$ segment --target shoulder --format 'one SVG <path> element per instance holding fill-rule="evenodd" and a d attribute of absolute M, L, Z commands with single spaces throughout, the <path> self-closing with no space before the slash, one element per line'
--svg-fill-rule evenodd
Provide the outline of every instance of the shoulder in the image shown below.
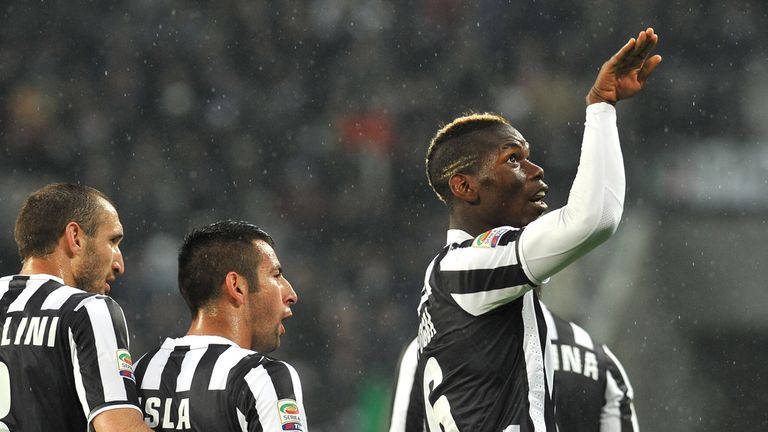
<path fill-rule="evenodd" d="M 277 399 L 289 398 L 296 399 L 296 393 L 300 391 L 300 381 L 299 376 L 295 368 L 288 363 L 268 356 L 253 352 L 241 360 L 236 367 L 237 371 L 233 375 L 244 382 L 255 396 L 266 392 L 270 394 L 274 393 Z"/>
<path fill-rule="evenodd" d="M 461 242 L 457 243 L 458 247 L 490 248 L 494 248 L 500 246 L 505 246 L 516 241 L 521 233 L 521 229 L 509 226 L 501 226 L 486 231 L 476 236 L 476 237 L 467 239 Z"/>

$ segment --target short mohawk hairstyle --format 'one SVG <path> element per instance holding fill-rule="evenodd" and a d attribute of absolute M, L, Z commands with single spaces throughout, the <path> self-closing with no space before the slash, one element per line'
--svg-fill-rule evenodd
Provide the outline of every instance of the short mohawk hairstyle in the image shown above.
<path fill-rule="evenodd" d="M 475 141 L 466 138 L 471 133 L 491 127 L 506 125 L 511 126 L 505 118 L 497 114 L 491 113 L 468 113 L 454 120 L 440 129 L 432 139 L 426 154 L 426 172 L 429 184 L 432 189 L 440 200 L 447 204 L 451 195 L 448 180 L 454 175 L 462 172 L 470 174 L 477 173 L 479 159 L 482 155 L 480 149 Z"/>

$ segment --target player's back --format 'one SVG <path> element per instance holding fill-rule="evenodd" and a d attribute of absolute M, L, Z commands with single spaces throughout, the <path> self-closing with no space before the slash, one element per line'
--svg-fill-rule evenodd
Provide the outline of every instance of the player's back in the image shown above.
<path fill-rule="evenodd" d="M 64 285 L 63 280 L 45 275 L 17 276 L 0 277 L 0 416 L 0 430 L 47 431 L 86 431 L 88 422 L 97 414 L 110 406 L 126 404 L 136 391 L 121 378 L 131 379 L 130 356 L 127 350 L 122 348 L 124 321 L 121 309 L 111 298 L 90 293 Z M 120 366 L 121 353 L 127 362 Z"/>
<path fill-rule="evenodd" d="M 543 306 L 544 315 L 551 335 L 553 368 L 555 372 L 555 404 L 557 408 L 557 423 L 559 432 L 580 432 L 597 431 L 636 432 L 639 428 L 632 400 L 633 391 L 628 378 L 619 361 L 606 346 L 597 342 L 581 327 L 552 313 Z"/>
<path fill-rule="evenodd" d="M 295 370 L 288 364 L 240 347 L 227 339 L 216 336 L 186 336 L 178 339 L 168 339 L 159 347 L 143 356 L 136 366 L 137 385 L 146 423 L 156 431 L 177 431 L 246 430 L 250 431 L 293 430 L 306 431 L 306 419 L 303 407 L 300 383 Z"/>

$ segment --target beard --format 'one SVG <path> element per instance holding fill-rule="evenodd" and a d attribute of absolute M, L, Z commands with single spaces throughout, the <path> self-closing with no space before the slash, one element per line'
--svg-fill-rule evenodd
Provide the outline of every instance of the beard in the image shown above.
<path fill-rule="evenodd" d="M 106 278 L 103 265 L 99 262 L 99 258 L 92 243 L 89 242 L 86 246 L 82 263 L 73 276 L 77 288 L 81 289 L 88 292 L 100 294 L 105 294 L 105 287 L 104 283 Z"/>

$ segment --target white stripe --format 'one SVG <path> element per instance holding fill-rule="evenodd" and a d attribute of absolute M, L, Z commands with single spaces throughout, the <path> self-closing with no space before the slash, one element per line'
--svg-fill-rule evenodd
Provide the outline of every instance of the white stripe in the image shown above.
<path fill-rule="evenodd" d="M 570 323 L 573 332 L 574 338 L 574 342 L 579 345 L 588 349 L 594 351 L 594 344 L 589 334 L 582 328 L 574 323 Z"/>
<path fill-rule="evenodd" d="M 149 361 L 141 385 L 141 389 L 152 390 L 159 390 L 161 376 L 172 350 L 161 348 Z"/>
<path fill-rule="evenodd" d="M 605 345 L 602 345 L 605 352 L 611 359 L 614 363 L 618 369 L 622 377 L 627 388 L 627 395 L 630 399 L 634 399 L 634 393 L 633 388 L 630 383 L 627 375 L 623 366 L 609 348 Z"/>
<path fill-rule="evenodd" d="M 627 390 L 627 396 L 629 399 L 629 406 L 631 413 L 631 419 L 634 432 L 639 432 L 639 427 L 635 409 L 633 404 L 634 396 L 634 391 L 624 368 L 620 361 L 618 359 L 606 345 L 601 345 L 604 351 L 617 367 L 622 377 Z"/>
<path fill-rule="evenodd" d="M 119 373 L 117 363 L 117 352 L 118 348 L 115 333 L 116 333 L 108 306 L 105 301 L 93 301 L 88 303 L 85 307 L 90 319 L 95 341 L 95 346 L 97 353 L 101 383 L 104 389 L 104 402 L 128 400 L 123 379 Z"/>
<path fill-rule="evenodd" d="M 517 286 L 473 293 L 468 293 L 462 294 L 452 293 L 451 296 L 461 308 L 474 316 L 478 316 L 493 310 L 518 298 L 533 288 L 529 285 L 520 285 Z"/>
<path fill-rule="evenodd" d="M 78 356 L 77 346 L 75 342 L 71 328 L 70 327 L 68 334 L 72 364 L 72 368 L 74 377 L 76 392 L 80 401 L 86 419 L 90 413 L 90 409 L 88 405 L 79 363 Z"/>
<path fill-rule="evenodd" d="M 398 374 L 389 432 L 405 432 L 406 418 L 417 365 L 417 338 L 409 343 L 404 352 L 399 367 L 399 374 Z"/>
<path fill-rule="evenodd" d="M 504 432 L 519 432 L 520 430 L 520 426 L 518 425 L 511 425 L 509 426 L 502 431 Z"/>
<path fill-rule="evenodd" d="M 92 412 L 87 420 L 89 425 L 96 416 L 106 411 L 114 409 L 118 409 L 131 408 L 137 410 L 143 417 L 143 411 L 138 406 L 131 404 L 125 403 L 127 404 L 121 404 L 111 405 L 105 406 L 99 409 Z"/>
<path fill-rule="evenodd" d="M 485 248 L 483 247 L 469 247 L 457 248 L 450 250 L 440 262 L 441 271 L 462 271 L 488 269 L 494 269 L 500 267 L 518 264 L 516 253 L 516 242 L 512 242 L 505 245 Z"/>
<path fill-rule="evenodd" d="M 437 257 L 432 260 L 426 270 L 425 275 L 423 289 L 424 287 L 424 293 L 421 298 L 418 306 L 416 310 L 418 316 L 422 306 L 427 300 L 430 295 L 431 295 L 432 289 L 429 283 L 429 280 L 431 277 L 435 263 Z"/>
<path fill-rule="evenodd" d="M 0 278 L 0 298 L 2 298 L 9 289 L 9 284 L 12 279 L 12 276 L 5 276 L 7 277 Z"/>
<path fill-rule="evenodd" d="M 277 400 L 277 395 L 273 384 L 268 374 L 262 365 L 255 368 L 253 368 L 244 378 L 255 400 L 255 407 L 257 411 L 260 423 L 263 431 L 281 430 L 281 425 L 278 417 Z"/>
<path fill-rule="evenodd" d="M 558 333 L 554 318 L 550 310 L 544 304 L 540 302 L 547 327 L 547 334 L 550 340 L 554 341 L 559 339 Z"/>
<path fill-rule="evenodd" d="M 534 432 L 546 432 L 545 411 L 546 393 L 544 367 L 544 359 L 542 355 L 542 348 L 543 344 L 539 337 L 537 321 L 532 290 L 523 297 L 523 305 L 521 313 L 522 319 L 524 325 L 523 344 L 529 391 L 528 395 L 529 403 L 529 416 L 534 426 Z"/>
<path fill-rule="evenodd" d="M 15 300 L 10 304 L 7 310 L 7 313 L 23 311 L 26 304 L 31 297 L 40 287 L 44 282 L 47 282 L 47 280 L 28 280 L 26 286 Z"/>
<path fill-rule="evenodd" d="M 177 378 L 176 387 L 176 393 L 187 391 L 191 388 L 191 383 L 197 366 L 201 358 L 206 353 L 207 349 L 198 348 L 189 350 L 185 355 L 182 363 L 180 372 Z"/>
<path fill-rule="evenodd" d="M 84 291 L 74 288 L 68 286 L 64 286 L 56 289 L 49 294 L 44 301 L 41 307 L 41 310 L 59 310 L 64 303 L 73 295 L 79 293 L 83 293 Z"/>
<path fill-rule="evenodd" d="M 241 432 L 248 432 L 246 418 L 244 414 L 238 409 L 240 408 L 236 408 L 236 412 L 239 425 L 241 429 Z"/>
<path fill-rule="evenodd" d="M 601 412 L 600 427 L 600 432 L 621 432 L 621 424 L 620 401 L 624 394 L 618 386 L 610 371 L 606 370 L 605 404 L 602 408 Z"/>
<path fill-rule="evenodd" d="M 212 371 L 211 378 L 209 383 L 208 390 L 225 390 L 228 376 L 230 371 L 236 364 L 251 352 L 240 348 L 236 346 L 231 346 L 219 356 Z"/>
<path fill-rule="evenodd" d="M 297 372 L 294 367 L 289 364 L 284 362 L 280 362 L 287 368 L 291 377 L 293 390 L 296 397 L 296 401 L 301 409 L 300 413 L 304 414 L 303 405 L 302 407 L 303 396 L 301 384 L 299 376 Z M 306 425 L 306 419 L 304 419 L 304 425 Z"/>
<path fill-rule="evenodd" d="M 308 432 L 308 427 L 307 423 L 306 412 L 303 405 L 303 393 L 301 384 L 299 376 L 297 372 L 294 367 L 287 363 L 281 362 L 283 364 L 288 368 L 291 377 L 293 390 L 296 397 L 296 402 L 298 406 L 301 419 L 301 423 L 303 427 L 302 432 Z"/>

